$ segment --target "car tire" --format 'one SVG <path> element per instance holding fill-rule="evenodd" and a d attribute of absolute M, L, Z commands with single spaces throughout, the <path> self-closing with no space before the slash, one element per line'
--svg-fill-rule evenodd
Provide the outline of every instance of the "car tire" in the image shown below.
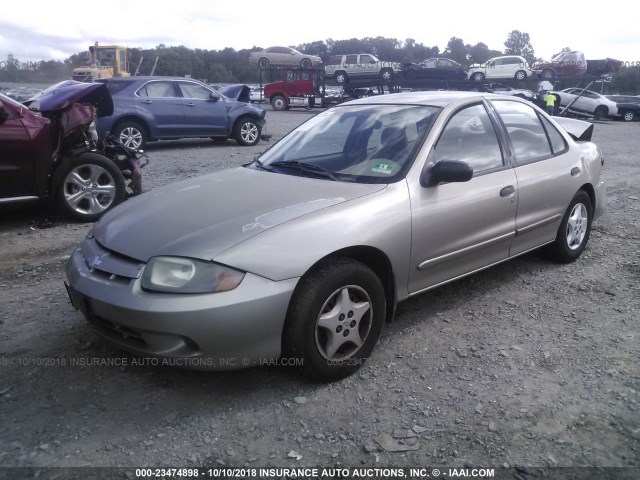
<path fill-rule="evenodd" d="M 123 201 L 126 196 L 126 187 L 125 180 L 121 172 L 114 162 L 97 153 L 84 153 L 62 166 L 63 170 L 60 175 L 55 177 L 59 179 L 54 187 L 56 191 L 56 203 L 63 213 L 77 220 L 84 222 L 94 222 L 105 212 Z"/>
<path fill-rule="evenodd" d="M 553 244 L 550 244 L 548 251 L 553 259 L 561 263 L 570 263 L 577 259 L 582 253 L 586 247 L 590 235 L 593 212 L 593 208 L 590 196 L 583 190 L 579 190 L 570 203 L 560 224 L 556 238 Z"/>
<path fill-rule="evenodd" d="M 339 84 L 345 84 L 349 82 L 348 74 L 344 71 L 336 71 L 334 75 L 334 80 Z"/>
<path fill-rule="evenodd" d="M 283 356 L 300 360 L 304 372 L 313 378 L 322 381 L 335 381 L 351 375 L 361 367 L 374 349 L 385 322 L 386 302 L 384 289 L 378 276 L 367 266 L 360 262 L 347 258 L 338 258 L 325 261 L 301 279 L 290 303 L 283 333 Z"/>
<path fill-rule="evenodd" d="M 553 80 L 555 77 L 555 73 L 553 70 L 549 69 L 544 69 L 540 77 L 544 80 Z"/>
<path fill-rule="evenodd" d="M 270 63 L 268 59 L 265 57 L 263 57 L 258 60 L 258 67 L 261 69 L 266 69 L 268 68 Z"/>
<path fill-rule="evenodd" d="M 236 123 L 234 130 L 234 137 L 239 145 L 244 146 L 254 146 L 259 142 L 261 135 L 261 128 L 256 120 L 250 117 L 241 117 Z"/>
<path fill-rule="evenodd" d="M 133 121 L 126 121 L 117 125 L 113 133 L 116 139 L 121 143 L 130 148 L 136 149 L 140 149 L 145 147 L 148 140 L 146 130 L 140 123 Z"/>
<path fill-rule="evenodd" d="M 634 120 L 635 118 L 635 112 L 633 111 L 625 111 L 622 113 L 622 117 L 625 122 L 630 122 Z"/>
<path fill-rule="evenodd" d="M 594 114 L 595 119 L 599 119 L 604 118 L 608 116 L 609 111 L 607 107 L 603 105 L 600 105 L 595 109 Z"/>
<path fill-rule="evenodd" d="M 283 111 L 287 109 L 288 105 L 288 103 L 283 95 L 274 95 L 276 96 L 272 97 L 270 102 L 273 110 L 279 111 Z"/>
<path fill-rule="evenodd" d="M 384 83 L 388 83 L 392 81 L 393 79 L 393 70 L 386 68 L 381 70 L 379 74 L 380 80 Z"/>
<path fill-rule="evenodd" d="M 472 75 L 472 80 L 476 82 L 480 82 L 484 81 L 485 77 L 485 75 L 484 74 L 480 72 L 477 72 Z"/>
<path fill-rule="evenodd" d="M 300 64 L 301 68 L 305 69 L 309 69 L 312 67 L 312 63 L 310 59 L 306 58 L 305 58 L 301 60 Z"/>
<path fill-rule="evenodd" d="M 515 73 L 514 78 L 517 80 L 526 80 L 527 76 L 527 74 L 525 71 L 521 70 Z"/>

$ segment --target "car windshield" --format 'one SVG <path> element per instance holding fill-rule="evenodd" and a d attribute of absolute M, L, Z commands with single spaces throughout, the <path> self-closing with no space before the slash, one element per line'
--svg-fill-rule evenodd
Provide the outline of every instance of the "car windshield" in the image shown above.
<path fill-rule="evenodd" d="M 319 114 L 289 134 L 259 158 L 256 166 L 278 173 L 316 177 L 334 180 L 367 183 L 391 183 L 402 179 L 441 108 L 429 106 L 399 105 L 348 105 L 337 107 Z"/>

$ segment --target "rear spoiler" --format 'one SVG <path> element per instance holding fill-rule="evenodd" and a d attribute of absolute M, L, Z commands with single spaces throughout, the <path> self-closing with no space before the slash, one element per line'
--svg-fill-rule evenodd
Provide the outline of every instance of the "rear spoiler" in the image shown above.
<path fill-rule="evenodd" d="M 585 121 L 561 117 L 552 117 L 575 141 L 591 141 L 594 125 Z"/>

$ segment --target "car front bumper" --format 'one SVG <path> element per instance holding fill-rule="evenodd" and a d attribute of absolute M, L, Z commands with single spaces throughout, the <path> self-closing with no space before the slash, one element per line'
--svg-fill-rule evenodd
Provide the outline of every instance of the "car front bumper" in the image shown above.
<path fill-rule="evenodd" d="M 98 334 L 125 350 L 144 356 L 163 359 L 160 364 L 203 370 L 229 370 L 271 363 L 280 356 L 282 331 L 289 302 L 298 278 L 275 282 L 247 272 L 238 288 L 231 291 L 201 295 L 155 293 L 142 290 L 139 278 L 124 278 L 90 268 L 81 248 L 77 248 L 69 258 L 66 268 L 68 283 L 65 282 L 72 304 L 81 312 Z"/>

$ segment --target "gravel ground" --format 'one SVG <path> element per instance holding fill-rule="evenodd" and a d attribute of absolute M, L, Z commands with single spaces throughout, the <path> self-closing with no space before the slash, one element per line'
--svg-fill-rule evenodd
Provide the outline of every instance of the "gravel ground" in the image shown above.
<path fill-rule="evenodd" d="M 606 154 L 604 174 L 608 184 L 608 211 L 594 226 L 589 246 L 579 261 L 569 265 L 553 264 L 536 252 L 401 303 L 394 321 L 388 324 L 370 360 L 354 377 L 332 384 L 317 384 L 301 378 L 294 368 L 266 366 L 235 372 L 194 372 L 149 364 L 115 349 L 98 337 L 68 302 L 63 284 L 65 259 L 92 226 L 45 216 L 39 207 L 0 210 L 0 467 L 122 466 L 371 467 L 462 466 L 579 467 L 636 467 L 615 472 L 616 479 L 640 476 L 640 372 L 638 367 L 640 303 L 640 127 L 639 123 L 598 122 L 593 137 Z M 188 177 L 245 163 L 269 144 L 248 148 L 196 140 L 158 143 L 147 148 L 152 162 L 143 172 L 146 191 Z M 300 111 L 268 112 L 268 130 L 276 139 L 313 114 Z"/>

